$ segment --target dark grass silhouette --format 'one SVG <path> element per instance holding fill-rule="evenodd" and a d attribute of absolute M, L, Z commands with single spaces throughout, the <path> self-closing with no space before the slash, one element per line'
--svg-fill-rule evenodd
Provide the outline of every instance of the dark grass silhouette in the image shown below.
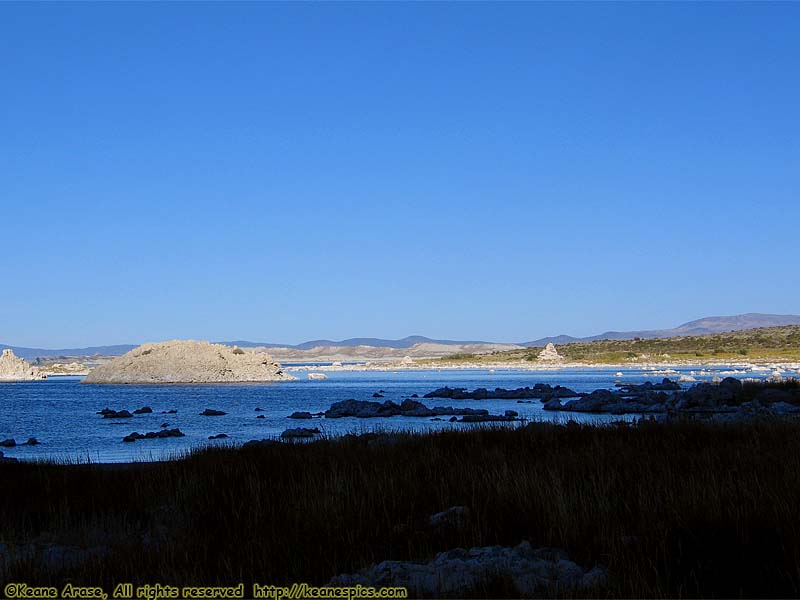
<path fill-rule="evenodd" d="M 796 597 L 800 592 L 800 423 L 775 421 L 729 425 L 689 423 L 604 426 L 534 424 L 516 429 L 496 427 L 428 434 L 381 437 L 370 434 L 298 444 L 276 443 L 265 447 L 205 449 L 173 462 L 125 465 L 0 464 L 0 541 L 13 544 L 32 540 L 83 547 L 107 546 L 108 552 L 61 572 L 45 571 L 37 558 L 15 564 L 0 579 L 38 585 L 72 583 L 111 586 L 122 581 L 184 585 L 252 583 L 287 584 L 300 580 L 323 585 L 335 574 L 354 571 L 385 559 L 427 559 L 445 549 L 530 541 L 536 547 L 562 547 L 582 566 L 606 565 L 611 575 L 609 597 Z M 462 530 L 434 531 L 428 527 L 428 516 L 456 504 L 470 507 L 472 518 Z M 474 592 L 475 597 L 515 596 L 512 583 L 497 580 Z"/>

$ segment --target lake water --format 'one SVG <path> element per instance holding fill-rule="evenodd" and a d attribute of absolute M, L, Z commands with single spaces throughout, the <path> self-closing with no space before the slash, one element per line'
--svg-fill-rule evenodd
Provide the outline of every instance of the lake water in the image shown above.
<path fill-rule="evenodd" d="M 638 369 L 622 370 L 622 378 L 615 375 L 619 369 L 573 368 L 548 371 L 496 370 L 445 370 L 385 372 L 329 371 L 327 380 L 306 380 L 306 372 L 297 372 L 298 381 L 268 384 L 127 386 L 123 385 L 82 385 L 79 378 L 51 378 L 45 381 L 0 384 L 0 439 L 14 438 L 19 444 L 34 436 L 42 445 L 0 448 L 7 456 L 22 460 L 51 459 L 100 462 L 114 462 L 167 459 L 195 447 L 212 444 L 240 444 L 249 440 L 276 437 L 290 427 L 318 427 L 326 434 L 360 433 L 373 430 L 419 430 L 474 426 L 420 418 L 359 419 L 355 418 L 300 420 L 287 418 L 294 411 L 324 412 L 333 402 L 349 399 L 373 400 L 372 394 L 384 389 L 384 399 L 400 402 L 412 394 L 422 395 L 442 386 L 474 388 L 513 388 L 531 386 L 538 382 L 563 385 L 580 392 L 613 387 L 615 382 L 636 383 L 661 380 L 664 374 L 652 375 Z M 521 404 L 514 400 L 419 399 L 429 406 L 484 408 L 497 415 L 510 408 L 529 420 L 598 422 L 618 421 L 620 416 L 545 412 L 540 402 Z M 163 423 L 180 428 L 187 437 L 143 440 L 123 444 L 122 438 L 132 432 L 159 431 Z M 693 371 L 698 382 L 715 376 L 766 377 L 769 371 L 730 373 L 736 367 L 718 367 L 698 375 L 698 367 L 678 369 L 683 375 Z M 149 405 L 155 412 L 126 419 L 105 419 L 95 413 L 104 408 L 133 410 Z M 225 416 L 205 417 L 198 414 L 207 408 L 225 411 Z M 230 438 L 211 442 L 207 436 L 225 433 Z M 174 408 L 178 414 L 161 414 Z"/>

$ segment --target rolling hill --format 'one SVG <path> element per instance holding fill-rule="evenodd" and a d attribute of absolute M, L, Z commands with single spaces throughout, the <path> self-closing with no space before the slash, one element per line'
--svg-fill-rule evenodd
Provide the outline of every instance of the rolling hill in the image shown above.
<path fill-rule="evenodd" d="M 622 340 L 667 338 L 683 336 L 694 336 L 779 326 L 800 325 L 800 315 L 781 315 L 757 313 L 748 313 L 739 315 L 707 317 L 688 322 L 670 329 L 630 331 L 609 331 L 596 335 L 582 338 L 565 335 L 553 336 L 516 344 L 525 347 L 541 347 L 551 342 L 559 345 L 600 340 Z M 220 342 L 227 345 L 235 345 L 245 348 L 263 347 L 281 349 L 285 355 L 289 349 L 293 356 L 301 357 L 304 351 L 313 356 L 320 354 L 315 349 L 327 349 L 326 354 L 330 354 L 330 349 L 339 348 L 409 349 L 422 346 L 491 346 L 494 342 L 432 339 L 417 334 L 396 340 L 364 337 L 335 341 L 322 339 L 308 341 L 295 345 L 270 342 L 254 342 L 243 340 Z M 60 349 L 31 348 L 0 344 L 0 348 L 11 348 L 16 355 L 29 360 L 37 358 L 106 356 L 119 356 L 135 348 L 136 344 Z M 345 351 L 346 356 L 352 356 L 352 351 Z"/>

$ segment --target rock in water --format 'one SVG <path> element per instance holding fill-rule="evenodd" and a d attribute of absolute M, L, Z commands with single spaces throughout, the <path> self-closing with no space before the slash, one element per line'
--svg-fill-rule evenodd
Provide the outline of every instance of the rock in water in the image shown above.
<path fill-rule="evenodd" d="M 42 380 L 48 377 L 36 367 L 32 366 L 23 359 L 15 356 L 11 349 L 4 349 L 0 355 L 0 381 L 27 381 Z"/>
<path fill-rule="evenodd" d="M 280 437 L 285 439 L 302 438 L 310 438 L 315 436 L 313 435 L 319 434 L 320 430 L 317 428 L 294 428 L 283 431 Z"/>
<path fill-rule="evenodd" d="M 173 341 L 169 342 L 145 344 L 106 364 L 95 367 L 82 383 L 140 384 L 266 382 L 291 380 L 296 378 L 283 372 L 280 365 L 272 360 L 271 356 L 264 352 L 247 352 L 220 344 L 198 341 Z"/>
<path fill-rule="evenodd" d="M 227 414 L 226 412 L 218 410 L 206 408 L 202 413 L 198 413 L 202 416 L 223 416 Z"/>
<path fill-rule="evenodd" d="M 538 361 L 563 361 L 564 357 L 559 354 L 555 347 L 553 343 L 548 343 L 542 351 L 538 355 Z"/>

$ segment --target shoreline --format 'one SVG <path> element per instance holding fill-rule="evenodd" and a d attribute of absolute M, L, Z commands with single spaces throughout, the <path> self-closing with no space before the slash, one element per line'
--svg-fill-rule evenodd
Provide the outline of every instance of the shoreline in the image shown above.
<path fill-rule="evenodd" d="M 433 371 L 456 370 L 512 370 L 541 372 L 571 369 L 603 369 L 636 370 L 658 372 L 679 368 L 695 368 L 699 370 L 709 367 L 727 367 L 739 369 L 762 371 L 774 370 L 793 371 L 800 375 L 800 362 L 775 359 L 756 359 L 748 361 L 680 361 L 641 363 L 593 363 L 573 362 L 551 363 L 532 363 L 525 361 L 514 362 L 447 364 L 418 364 L 377 362 L 367 361 L 363 363 L 340 365 L 333 364 L 317 365 L 282 363 L 283 370 L 297 372 L 324 371 L 334 372 L 347 371 L 361 372 L 366 371 Z"/>
<path fill-rule="evenodd" d="M 297 373 L 330 372 L 367 372 L 392 373 L 421 371 L 489 371 L 552 372 L 574 370 L 603 370 L 638 371 L 651 376 L 678 374 L 677 369 L 693 369 L 701 371 L 711 368 L 726 367 L 733 370 L 760 372 L 786 377 L 800 377 L 800 362 L 766 358 L 747 361 L 710 360 L 704 361 L 680 361 L 637 363 L 592 363 L 580 362 L 534 363 L 526 361 L 483 363 L 470 362 L 441 364 L 374 361 L 367 361 L 351 364 L 304 364 L 282 363 L 282 369 L 287 372 Z M 282 383 L 290 380 L 265 382 L 256 381 L 248 382 L 169 382 L 118 383 L 115 385 L 200 385 Z M 87 376 L 91 370 L 75 373 L 44 373 L 47 378 L 34 380 L 0 379 L 0 383 L 25 383 Z"/>

